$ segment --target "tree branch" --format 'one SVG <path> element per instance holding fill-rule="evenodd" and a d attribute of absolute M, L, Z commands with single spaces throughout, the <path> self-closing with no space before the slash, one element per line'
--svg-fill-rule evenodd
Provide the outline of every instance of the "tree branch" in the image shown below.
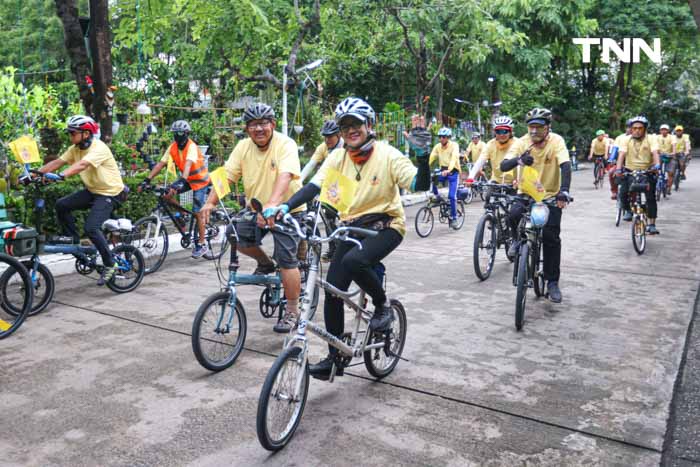
<path fill-rule="evenodd" d="M 320 0 L 314 0 L 314 9 L 311 17 L 305 22 L 302 18 L 298 0 L 294 0 L 294 8 L 298 23 L 300 28 L 289 55 L 287 63 L 287 74 L 294 77 L 296 66 L 297 55 L 305 37 L 313 26 L 319 23 L 320 19 Z"/>
<path fill-rule="evenodd" d="M 434 75 L 428 83 L 425 89 L 430 89 L 434 84 L 437 79 L 441 73 L 444 67 L 446 61 L 451 52 L 453 43 L 451 41 L 447 46 L 447 47 L 442 57 L 437 70 Z"/>
<path fill-rule="evenodd" d="M 402 21 L 399 15 L 397 7 L 389 10 L 392 15 L 395 18 L 402 28 L 404 36 L 404 40 L 407 47 L 413 56 L 418 60 L 419 56 L 417 52 L 411 43 L 408 33 L 408 28 L 406 24 Z"/>

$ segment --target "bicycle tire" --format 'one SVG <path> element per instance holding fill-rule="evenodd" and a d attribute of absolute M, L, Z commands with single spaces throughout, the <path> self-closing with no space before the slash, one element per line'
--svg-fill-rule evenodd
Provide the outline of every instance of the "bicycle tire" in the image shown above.
<path fill-rule="evenodd" d="M 434 216 L 432 212 L 432 209 L 427 206 L 424 206 L 418 210 L 414 223 L 416 231 L 419 237 L 424 238 L 428 237 L 432 231 L 434 227 Z"/>
<path fill-rule="evenodd" d="M 545 282 L 543 272 L 541 268 L 543 264 L 543 250 L 541 242 L 538 240 L 530 251 L 530 272 L 532 276 L 534 294 L 539 298 L 545 295 Z"/>
<path fill-rule="evenodd" d="M 497 247 L 496 240 L 496 229 L 494 219 L 492 215 L 487 213 L 482 216 L 477 226 L 474 238 L 473 253 L 473 265 L 476 276 L 482 281 L 487 280 L 490 276 L 494 265 Z M 484 261 L 480 258 L 482 251 L 487 249 L 488 257 L 484 257 L 486 269 L 481 269 Z M 487 230 L 490 231 L 488 241 L 484 245 L 484 240 Z M 490 224 L 490 229 L 487 228 L 487 224 Z"/>
<path fill-rule="evenodd" d="M 599 180 L 600 180 L 599 184 L 601 189 L 604 187 L 605 183 L 605 170 L 603 166 L 602 165 L 599 169 Z"/>
<path fill-rule="evenodd" d="M 119 293 L 127 293 L 136 289 L 142 281 L 145 274 L 144 257 L 140 250 L 132 245 L 121 244 L 116 246 L 112 251 L 112 254 L 119 265 L 119 269 L 111 279 L 105 283 L 112 291 Z M 122 278 L 126 279 L 124 283 L 116 281 L 123 279 Z"/>
<path fill-rule="evenodd" d="M 132 234 L 129 238 L 131 244 L 136 246 L 141 252 L 144 258 L 145 264 L 144 274 L 150 274 L 156 272 L 162 265 L 168 253 L 169 247 L 169 237 L 165 225 L 161 223 L 160 230 L 156 232 L 158 220 L 154 215 L 137 220 L 133 227 Z"/>
<path fill-rule="evenodd" d="M 229 224 L 227 219 L 223 214 L 219 214 L 208 223 L 205 228 L 206 243 L 209 251 L 202 257 L 208 260 L 217 260 L 223 256 L 228 250 L 229 246 L 229 242 L 226 236 L 226 231 Z"/>
<path fill-rule="evenodd" d="M 680 179 L 681 178 L 680 171 L 677 171 L 676 175 L 674 178 L 673 184 L 674 186 L 674 191 L 679 191 Z"/>
<path fill-rule="evenodd" d="M 256 420 L 256 428 L 258 439 L 262 446 L 269 451 L 278 451 L 286 445 L 294 434 L 300 422 L 308 395 L 309 381 L 308 365 L 302 354 L 300 359 L 301 347 L 292 346 L 284 349 L 274 362 L 267 375 L 261 390 L 258 404 Z M 269 429 L 268 415 L 271 399 L 275 399 L 275 402 L 280 402 L 280 398 L 289 398 L 282 405 L 290 405 L 294 403 L 298 404 L 289 415 L 289 419 L 284 425 L 284 432 L 277 438 L 273 439 Z M 274 390 L 279 374 L 285 372 L 288 361 L 299 368 L 303 364 L 302 373 L 302 386 L 300 394 L 295 395 L 298 374 L 294 374 L 286 380 L 294 384 L 292 388 L 285 388 L 291 394 L 280 394 L 280 389 Z"/>
<path fill-rule="evenodd" d="M 39 263 L 37 269 L 38 276 L 34 280 L 32 277 L 33 259 L 21 261 L 32 279 L 33 289 L 33 294 L 32 307 L 27 316 L 33 316 L 41 312 L 46 308 L 53 298 L 55 291 L 55 282 L 54 277 L 50 270 L 43 264 Z M 23 289 L 24 285 L 22 279 L 16 276 L 17 272 L 14 268 L 9 268 L 4 271 L 0 277 L 0 284 L 2 297 L 0 305 L 4 311 L 14 316 L 18 315 L 22 311 L 14 304 L 25 295 Z M 43 289 L 43 293 L 39 294 L 36 292 Z M 11 282 L 18 279 L 19 283 Z M 40 297 L 39 301 L 36 297 Z"/>
<path fill-rule="evenodd" d="M 226 369 L 233 365 L 243 349 L 247 333 L 247 319 L 243 305 L 237 297 L 233 310 L 234 316 L 230 316 L 231 311 L 230 302 L 230 291 L 211 294 L 199 307 L 193 321 L 191 337 L 193 353 L 198 362 L 206 369 L 217 372 Z M 212 332 L 219 337 L 230 333 L 230 329 L 223 331 L 220 327 L 225 320 L 228 324 L 229 318 L 238 325 L 238 331 L 234 341 L 216 341 L 211 337 L 203 336 L 203 326 L 213 324 Z M 221 348 L 227 352 L 220 358 L 212 358 L 203 342 L 215 344 L 211 347 Z M 215 310 L 218 305 L 222 307 L 220 311 Z M 210 310 L 214 310 L 214 314 L 210 316 Z M 221 313 L 217 317 L 216 313 Z"/>
<path fill-rule="evenodd" d="M 363 357 L 366 369 L 373 376 L 379 380 L 389 375 L 394 370 L 400 359 L 406 341 L 407 321 L 405 310 L 403 306 L 398 300 L 392 299 L 390 303 L 392 310 L 395 315 L 389 337 L 390 342 L 388 352 L 386 348 L 376 349 L 371 349 L 363 352 Z M 368 339 L 368 344 L 378 343 L 386 339 L 386 333 L 372 333 Z M 385 361 L 384 365 L 380 366 L 376 364 L 379 361 Z"/>
<path fill-rule="evenodd" d="M 615 226 L 618 227 L 620 223 L 622 216 L 622 211 L 623 211 L 622 207 L 622 203 L 620 199 L 620 195 L 618 193 L 617 206 L 617 211 L 616 215 Z"/>
<path fill-rule="evenodd" d="M 517 268 L 516 291 L 515 324 L 516 331 L 521 331 L 524 323 L 524 318 L 527 296 L 528 269 L 529 253 L 529 245 L 525 243 L 520 246 Z"/>
<path fill-rule="evenodd" d="M 463 200 L 467 205 L 472 203 L 474 194 L 474 188 L 472 187 L 468 187 L 467 190 L 467 194 L 464 200 Z"/>
<path fill-rule="evenodd" d="M 644 253 L 646 245 L 646 224 L 639 215 L 635 215 L 632 224 L 632 238 L 633 246 L 635 250 L 638 255 L 642 255 Z"/>
<path fill-rule="evenodd" d="M 15 315 L 4 313 L 0 313 L 0 339 L 6 338 L 18 330 L 25 320 L 32 308 L 33 294 L 33 289 L 29 273 L 19 260 L 4 254 L 0 254 L 0 263 L 5 263 L 10 268 L 17 270 L 23 283 L 23 306 L 16 308 L 21 311 Z"/>

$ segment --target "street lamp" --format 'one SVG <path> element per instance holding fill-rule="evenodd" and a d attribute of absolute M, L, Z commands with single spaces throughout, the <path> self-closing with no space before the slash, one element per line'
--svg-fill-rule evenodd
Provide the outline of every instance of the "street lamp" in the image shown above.
<path fill-rule="evenodd" d="M 286 135 L 288 135 L 287 110 L 287 84 L 288 68 L 287 64 L 284 64 L 283 69 L 283 87 L 282 120 L 283 118 L 282 127 L 282 132 Z M 324 59 L 318 59 L 294 71 L 295 75 L 303 72 L 307 72 L 312 70 L 318 67 L 323 63 Z"/>

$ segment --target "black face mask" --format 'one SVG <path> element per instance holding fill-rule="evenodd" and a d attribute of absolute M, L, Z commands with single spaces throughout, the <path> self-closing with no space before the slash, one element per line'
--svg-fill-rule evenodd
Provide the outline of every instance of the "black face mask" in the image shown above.
<path fill-rule="evenodd" d="M 184 133 L 179 135 L 177 134 L 174 135 L 174 141 L 175 141 L 177 145 L 179 150 L 183 150 L 185 147 L 187 143 L 189 138 L 187 133 Z"/>
<path fill-rule="evenodd" d="M 81 141 L 78 145 L 81 150 L 85 150 L 85 149 L 89 148 L 93 140 L 93 134 L 91 134 L 86 138 L 82 139 Z"/>

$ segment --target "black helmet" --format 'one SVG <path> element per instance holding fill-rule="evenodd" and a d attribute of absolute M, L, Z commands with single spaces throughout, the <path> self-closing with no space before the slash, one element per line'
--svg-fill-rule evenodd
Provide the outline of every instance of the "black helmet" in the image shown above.
<path fill-rule="evenodd" d="M 274 111 L 271 106 L 263 103 L 256 103 L 246 109 L 243 115 L 243 119 L 245 123 L 247 123 L 253 120 L 258 120 L 262 119 L 273 120 L 275 119 Z"/>
<path fill-rule="evenodd" d="M 324 123 L 322 128 L 321 131 L 321 135 L 324 136 L 331 136 L 336 134 L 339 133 L 339 128 L 335 121 L 333 120 L 329 120 Z"/>
<path fill-rule="evenodd" d="M 526 118 L 526 124 L 534 123 L 538 123 L 548 125 L 550 124 L 552 118 L 552 114 L 550 110 L 545 108 L 535 108 L 527 113 Z"/>

